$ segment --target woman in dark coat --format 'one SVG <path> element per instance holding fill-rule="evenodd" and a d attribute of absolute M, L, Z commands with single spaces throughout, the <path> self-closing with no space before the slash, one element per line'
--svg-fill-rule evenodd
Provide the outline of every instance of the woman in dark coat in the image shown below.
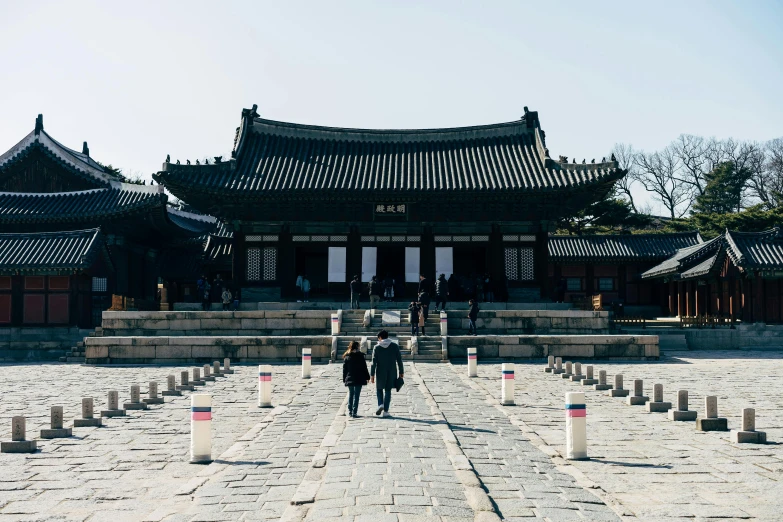
<path fill-rule="evenodd" d="M 420 315 L 421 309 L 417 301 L 412 301 L 408 308 L 410 313 L 411 335 L 414 336 L 418 336 L 419 325 L 420 321 Z"/>
<path fill-rule="evenodd" d="M 351 341 L 348 348 L 343 356 L 344 363 L 343 368 L 343 381 L 349 391 L 348 410 L 348 417 L 358 417 L 357 412 L 362 386 L 366 385 L 370 377 L 366 364 L 366 360 L 364 355 L 360 350 L 358 341 Z"/>
<path fill-rule="evenodd" d="M 378 332 L 378 344 L 374 347 L 370 372 L 371 376 L 371 382 L 376 384 L 376 388 L 378 403 L 377 415 L 389 416 L 388 412 L 391 398 L 391 390 L 395 387 L 395 383 L 398 377 L 398 369 L 400 378 L 404 377 L 404 370 L 399 346 L 388 338 L 388 333 L 385 329 Z"/>

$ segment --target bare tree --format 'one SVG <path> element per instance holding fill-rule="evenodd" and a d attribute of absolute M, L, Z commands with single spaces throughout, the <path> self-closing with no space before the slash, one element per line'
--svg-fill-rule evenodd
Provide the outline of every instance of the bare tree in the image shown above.
<path fill-rule="evenodd" d="M 613 148 L 611 153 L 614 155 L 620 168 L 627 171 L 626 175 L 615 183 L 614 188 L 614 196 L 627 199 L 634 213 L 640 213 L 635 203 L 631 188 L 634 184 L 638 182 L 638 170 L 635 158 L 637 153 L 631 144 L 618 143 Z"/>
<path fill-rule="evenodd" d="M 754 168 L 750 183 L 750 193 L 765 205 L 768 209 L 772 209 L 783 204 L 783 137 L 767 141 L 761 148 L 762 162 L 759 169 L 755 162 L 759 159 L 754 157 Z"/>
<path fill-rule="evenodd" d="M 638 169 L 638 181 L 645 189 L 653 194 L 653 199 L 663 205 L 669 213 L 672 220 L 681 217 L 689 211 L 693 200 L 693 186 L 683 182 L 680 176 L 682 165 L 674 147 L 670 145 L 660 151 L 652 153 L 640 153 L 635 156 L 635 164 Z"/>
<path fill-rule="evenodd" d="M 725 159 L 724 148 L 722 143 L 714 138 L 707 139 L 700 136 L 682 134 L 670 145 L 673 153 L 679 161 L 680 167 L 676 175 L 679 181 L 688 185 L 691 189 L 691 193 L 694 198 L 704 193 L 707 184 L 706 175 L 710 172 Z"/>

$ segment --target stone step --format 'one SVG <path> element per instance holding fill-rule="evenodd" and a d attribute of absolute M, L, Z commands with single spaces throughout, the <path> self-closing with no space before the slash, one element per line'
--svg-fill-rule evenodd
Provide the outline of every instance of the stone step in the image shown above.
<path fill-rule="evenodd" d="M 64 362 L 71 363 L 84 363 L 86 358 L 82 357 L 66 357 L 66 361 Z"/>
<path fill-rule="evenodd" d="M 62 356 L 64 357 L 59 357 L 59 362 L 67 362 L 67 356 Z"/>
<path fill-rule="evenodd" d="M 667 334 L 665 335 L 659 335 L 659 348 L 662 350 L 689 350 L 686 337 L 684 334 L 680 335 L 672 334 Z"/>

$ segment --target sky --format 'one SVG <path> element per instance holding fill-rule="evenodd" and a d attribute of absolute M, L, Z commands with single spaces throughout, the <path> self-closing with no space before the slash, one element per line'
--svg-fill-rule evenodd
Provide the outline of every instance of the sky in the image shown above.
<path fill-rule="evenodd" d="M 661 148 L 682 133 L 762 141 L 783 136 L 783 1 L 663 0 L 654 2 L 498 1 L 247 1 L 19 2 L 0 0 L 0 149 L 7 150 L 33 129 L 36 115 L 42 112 L 46 131 L 63 144 L 78 149 L 87 140 L 93 158 L 147 179 L 160 168 L 167 154 L 180 161 L 229 154 L 242 109 L 256 103 L 261 117 L 307 124 L 367 128 L 433 128 L 497 123 L 519 119 L 527 107 L 538 112 L 551 154 L 590 159 L 605 156 L 618 141 L 649 151 Z"/>

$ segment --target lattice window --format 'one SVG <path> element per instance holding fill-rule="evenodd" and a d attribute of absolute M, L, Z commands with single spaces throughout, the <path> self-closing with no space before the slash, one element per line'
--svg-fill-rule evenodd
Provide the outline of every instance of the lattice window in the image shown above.
<path fill-rule="evenodd" d="M 325 235 L 314 235 L 311 237 L 311 241 L 316 242 L 328 242 L 329 240 L 329 236 Z"/>
<path fill-rule="evenodd" d="M 246 250 L 247 274 L 246 280 L 250 281 L 258 281 L 261 277 L 261 248 L 249 248 Z"/>
<path fill-rule="evenodd" d="M 375 236 L 361 236 L 361 242 L 375 242 Z"/>
<path fill-rule="evenodd" d="M 331 235 L 330 238 L 331 242 L 346 242 L 347 240 L 347 235 Z"/>
<path fill-rule="evenodd" d="M 535 240 L 535 235 L 530 234 L 528 235 L 521 235 L 519 236 L 519 240 L 525 242 L 534 242 Z"/>
<path fill-rule="evenodd" d="M 277 235 L 263 235 L 263 241 L 268 242 L 275 242 L 279 241 L 279 236 Z"/>
<path fill-rule="evenodd" d="M 519 236 L 517 235 L 503 235 L 503 241 L 514 242 L 519 241 Z"/>
<path fill-rule="evenodd" d="M 599 291 L 611 291 L 615 290 L 614 283 L 614 278 L 608 277 L 610 278 L 598 278 L 598 287 Z"/>
<path fill-rule="evenodd" d="M 407 236 L 407 242 L 420 242 L 420 236 Z"/>
<path fill-rule="evenodd" d="M 265 247 L 263 250 L 263 281 L 275 281 L 276 279 L 277 247 Z"/>
<path fill-rule="evenodd" d="M 470 242 L 471 240 L 471 236 L 453 236 L 453 241 L 456 242 Z"/>
<path fill-rule="evenodd" d="M 451 242 L 452 240 L 452 236 L 435 236 L 434 239 L 435 242 Z"/>
<path fill-rule="evenodd" d="M 566 278 L 566 290 L 570 292 L 578 292 L 582 290 L 582 278 Z"/>
<path fill-rule="evenodd" d="M 518 263 L 518 248 L 505 248 L 505 270 L 506 276 L 509 281 L 514 281 L 519 280 Z"/>
<path fill-rule="evenodd" d="M 245 237 L 245 241 L 248 242 L 259 242 L 263 240 L 263 236 L 261 235 L 246 235 Z"/>
<path fill-rule="evenodd" d="M 391 240 L 390 236 L 377 236 L 376 239 L 377 242 L 390 242 Z"/>
<path fill-rule="evenodd" d="M 392 236 L 392 242 L 404 242 L 406 241 L 406 237 L 404 236 Z"/>
<path fill-rule="evenodd" d="M 489 236 L 487 235 L 475 235 L 470 237 L 473 242 L 485 242 L 489 241 Z"/>
<path fill-rule="evenodd" d="M 520 276 L 520 280 L 526 281 L 530 281 L 534 280 L 534 248 L 520 248 L 520 268 L 519 272 Z"/>
<path fill-rule="evenodd" d="M 310 241 L 310 236 L 308 235 L 296 235 L 292 236 L 292 241 L 297 242 L 305 242 Z"/>
<path fill-rule="evenodd" d="M 103 277 L 92 277 L 92 292 L 107 292 L 107 278 Z"/>

